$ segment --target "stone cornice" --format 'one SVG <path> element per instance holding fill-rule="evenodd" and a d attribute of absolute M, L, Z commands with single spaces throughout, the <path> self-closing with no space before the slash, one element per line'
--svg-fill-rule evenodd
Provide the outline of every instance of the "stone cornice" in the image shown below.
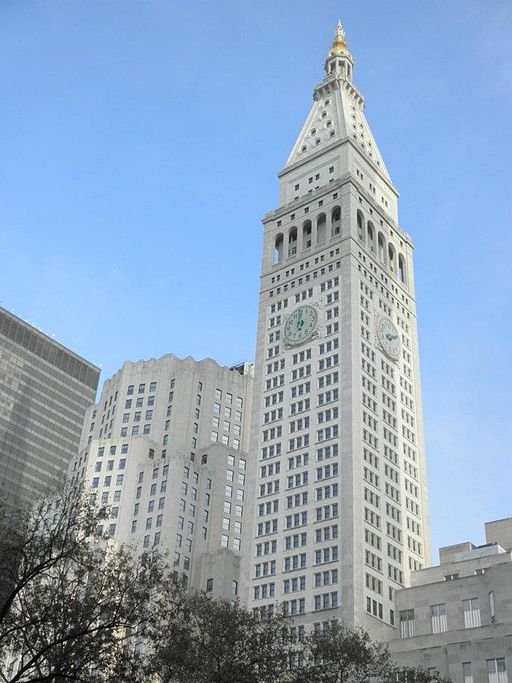
<path fill-rule="evenodd" d="M 316 101 L 338 89 L 341 90 L 342 88 L 348 91 L 348 94 L 364 109 L 365 105 L 365 101 L 361 92 L 349 81 L 339 76 L 328 75 L 321 83 L 315 87 L 313 94 L 313 99 Z"/>

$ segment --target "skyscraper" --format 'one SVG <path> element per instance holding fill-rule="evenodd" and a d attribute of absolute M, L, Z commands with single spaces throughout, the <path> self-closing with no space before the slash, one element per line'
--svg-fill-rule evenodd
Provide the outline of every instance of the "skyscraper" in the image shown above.
<path fill-rule="evenodd" d="M 213 360 L 179 359 L 170 353 L 160 358 L 126 363 L 114 376 L 106 380 L 98 403 L 87 410 L 79 453 L 70 466 L 70 475 L 75 482 L 83 482 L 91 500 L 110 507 L 110 517 L 104 529 L 113 539 L 143 549 L 153 548 L 169 553 L 173 568 L 186 585 L 229 598 L 238 595 L 240 575 L 240 555 L 246 548 L 248 489 L 248 428 L 252 396 L 252 365 L 245 363 L 229 368 L 220 366 Z"/>
<path fill-rule="evenodd" d="M 249 603 L 255 609 L 267 609 L 279 601 L 299 624 L 315 624 L 317 628 L 336 618 L 351 626 L 362 626 L 378 639 L 394 637 L 396 624 L 394 592 L 408 583 L 409 572 L 430 563 L 429 529 L 411 237 L 398 225 L 397 194 L 364 114 L 365 100 L 353 82 L 354 63 L 340 22 L 325 62 L 326 75 L 314 91 L 313 106 L 280 175 L 279 207 L 263 217 L 264 237 L 250 452 L 257 460 L 253 553 L 248 559 Z"/>
<path fill-rule="evenodd" d="M 0 495 L 3 500 L 16 505 L 32 504 L 36 498 L 47 493 L 55 486 L 64 481 L 70 459 L 77 451 L 86 408 L 94 400 L 100 372 L 98 368 L 6 310 L 0 308 Z"/>

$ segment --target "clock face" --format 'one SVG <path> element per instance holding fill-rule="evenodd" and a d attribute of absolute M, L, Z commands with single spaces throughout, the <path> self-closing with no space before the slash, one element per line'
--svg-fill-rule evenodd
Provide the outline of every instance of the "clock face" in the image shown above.
<path fill-rule="evenodd" d="M 400 343 L 398 331 L 390 319 L 385 317 L 382 317 L 377 320 L 377 335 L 380 343 L 385 353 L 393 360 L 398 360 L 400 353 Z"/>
<path fill-rule="evenodd" d="M 296 308 L 289 316 L 286 320 L 283 333 L 285 344 L 291 346 L 295 346 L 303 343 L 309 340 L 316 331 L 319 317 L 317 308 L 311 305 L 303 305 Z"/>

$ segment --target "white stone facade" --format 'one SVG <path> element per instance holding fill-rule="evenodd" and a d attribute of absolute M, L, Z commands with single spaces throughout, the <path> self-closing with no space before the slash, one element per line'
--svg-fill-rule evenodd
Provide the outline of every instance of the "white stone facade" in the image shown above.
<path fill-rule="evenodd" d="M 283 604 L 299 626 L 341 619 L 349 626 L 364 626 L 374 638 L 394 638 L 396 622 L 395 591 L 408 585 L 410 571 L 430 564 L 430 544 L 411 238 L 397 224 L 397 195 L 364 115 L 364 99 L 352 83 L 352 58 L 339 31 L 326 62 L 327 76 L 314 91 L 314 104 L 280 177 L 280 205 L 264 217 L 264 237 L 250 454 L 257 461 L 253 550 L 244 567 L 252 609 L 272 609 L 276 603 Z"/>
<path fill-rule="evenodd" d="M 397 592 L 396 599 L 400 638 L 390 643 L 390 649 L 398 663 L 405 666 L 422 666 L 427 669 L 436 670 L 456 683 L 508 683 L 512 666 L 512 518 L 486 524 L 486 544 L 478 547 L 468 542 L 440 549 L 440 565 L 414 572 L 411 577 L 411 587 Z"/>
<path fill-rule="evenodd" d="M 105 529 L 116 541 L 170 553 L 174 568 L 188 585 L 228 597 L 238 595 L 240 554 L 244 549 L 250 502 L 247 483 L 248 457 L 248 425 L 251 408 L 253 375 L 250 363 L 227 369 L 208 359 L 198 362 L 190 358 L 182 360 L 170 354 L 158 359 L 126 363 L 114 376 L 105 382 L 99 402 L 87 411 L 79 455 L 71 465 L 71 476 L 77 481 L 82 481 L 93 500 L 110 506 L 111 517 Z"/>

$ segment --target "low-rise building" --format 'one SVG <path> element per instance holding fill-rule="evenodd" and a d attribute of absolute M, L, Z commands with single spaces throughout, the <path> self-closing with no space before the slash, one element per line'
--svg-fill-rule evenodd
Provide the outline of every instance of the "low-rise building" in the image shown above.
<path fill-rule="evenodd" d="M 456 683 L 508 683 L 508 676 L 512 669 L 512 518 L 485 523 L 486 544 L 478 547 L 469 542 L 441 548 L 439 565 L 412 572 L 410 587 L 396 593 L 399 638 L 390 643 L 390 648 L 398 664 L 406 666 L 422 666 L 427 669 L 436 670 Z"/>

